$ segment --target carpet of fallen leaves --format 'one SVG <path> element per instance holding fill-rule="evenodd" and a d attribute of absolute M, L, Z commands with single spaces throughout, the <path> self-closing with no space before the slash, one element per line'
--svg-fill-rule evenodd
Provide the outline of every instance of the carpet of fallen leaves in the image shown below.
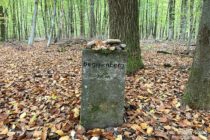
<path fill-rule="evenodd" d="M 29 48 L 9 46 L 0 47 L 0 139 L 21 140 L 21 139 L 62 140 L 88 139 L 95 140 L 101 139 L 116 140 L 154 140 L 158 139 L 173 140 L 206 140 L 210 139 L 210 113 L 206 111 L 191 110 L 188 106 L 182 104 L 181 100 L 192 61 L 192 58 L 179 55 L 159 54 L 155 50 L 161 48 L 163 44 L 144 45 L 142 55 L 144 59 L 145 68 L 139 71 L 134 75 L 126 77 L 126 89 L 125 122 L 122 126 L 115 128 L 85 130 L 79 123 L 79 118 L 81 86 L 81 53 L 82 47 L 78 45 L 66 48 L 60 48 L 53 46 L 47 49 L 43 47 L 42 43 L 36 43 L 35 47 Z M 164 45 L 170 48 L 169 44 Z"/>

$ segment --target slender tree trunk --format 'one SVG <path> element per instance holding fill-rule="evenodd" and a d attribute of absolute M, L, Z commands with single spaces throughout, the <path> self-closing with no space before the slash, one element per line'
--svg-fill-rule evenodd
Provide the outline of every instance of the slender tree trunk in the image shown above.
<path fill-rule="evenodd" d="M 104 0 L 104 12 L 103 10 L 104 14 L 102 24 L 102 34 L 105 35 L 107 35 L 108 34 L 106 28 L 107 30 L 108 18 L 107 5 L 107 4 L 106 0 Z M 108 36 L 106 36 L 106 37 L 107 37 Z"/>
<path fill-rule="evenodd" d="M 43 6 L 43 2 L 42 1 L 40 2 L 41 4 L 42 17 L 44 29 L 45 39 L 47 39 L 47 4 L 46 0 L 44 0 L 44 8 Z"/>
<path fill-rule="evenodd" d="M 169 24 L 168 35 L 168 39 L 170 42 L 173 38 L 174 40 L 174 29 L 175 15 L 175 0 L 169 0 Z"/>
<path fill-rule="evenodd" d="M 59 20 L 58 31 L 57 39 L 60 40 L 61 40 L 62 36 L 62 30 L 64 27 L 64 3 L 63 5 L 64 1 L 62 0 L 60 1 L 60 5 L 61 9 L 58 11 L 60 11 L 60 15 L 59 18 L 60 16 Z"/>
<path fill-rule="evenodd" d="M 93 37 L 95 37 L 96 33 L 96 26 L 95 19 L 94 6 L 95 0 L 90 0 L 90 35 L 91 39 Z"/>
<path fill-rule="evenodd" d="M 146 13 L 145 18 L 146 21 L 145 26 L 145 33 L 147 39 L 149 36 L 149 31 L 148 24 L 149 26 L 148 17 L 148 12 L 149 8 L 148 7 L 149 3 L 148 0 L 146 2 L 146 7 L 145 11 L 146 9 L 145 15 Z"/>
<path fill-rule="evenodd" d="M 74 22 L 74 36 L 77 36 L 78 34 L 77 21 L 77 17 L 76 8 L 76 4 L 73 5 L 73 12 L 74 10 L 73 15 L 74 13 L 73 17 L 75 18 L 73 18 Z"/>
<path fill-rule="evenodd" d="M 81 36 L 85 36 L 85 32 L 84 23 L 84 14 L 83 9 L 84 11 L 84 5 L 83 0 L 80 0 L 80 5 L 79 9 L 80 13 L 80 34 Z"/>
<path fill-rule="evenodd" d="M 57 0 L 54 0 L 54 6 L 53 15 L 51 21 L 51 26 L 49 35 L 48 40 L 47 47 L 49 47 L 51 43 L 53 34 L 53 31 L 55 31 L 55 24 L 56 10 L 56 4 Z"/>
<path fill-rule="evenodd" d="M 180 24 L 181 22 L 180 29 L 180 39 L 181 41 L 185 41 L 186 37 L 187 22 L 187 10 L 188 12 L 187 4 L 188 0 L 182 0 L 181 9 L 181 19 Z"/>
<path fill-rule="evenodd" d="M 5 35 L 6 29 L 6 25 L 4 13 L 4 9 L 3 6 L 0 6 L 0 41 L 5 41 L 5 36 L 6 34 Z"/>
<path fill-rule="evenodd" d="M 155 20 L 154 29 L 153 36 L 156 40 L 157 33 L 157 29 L 158 23 L 157 24 L 158 20 L 158 12 L 159 4 L 159 0 L 156 0 L 156 4 L 155 13 Z"/>
<path fill-rule="evenodd" d="M 203 6 L 203 10 L 200 25 L 198 37 L 197 42 L 196 54 L 195 55 L 191 71 L 190 76 L 186 90 L 186 93 L 184 97 L 184 100 L 190 107 L 198 109 L 210 109 L 210 16 L 209 12 L 210 6 L 210 0 L 204 0 Z"/>
<path fill-rule="evenodd" d="M 25 6 L 24 15 L 24 23 L 23 27 L 24 33 L 24 39 L 27 40 L 28 38 L 28 14 L 27 16 L 28 10 L 28 3 L 30 2 L 27 1 Z"/>
<path fill-rule="evenodd" d="M 188 48 L 188 51 L 190 51 L 190 48 L 192 36 L 193 28 L 194 14 L 194 0 L 191 0 L 190 3 L 190 27 L 189 32 L 188 45 L 187 44 Z"/>
<path fill-rule="evenodd" d="M 17 3 L 16 8 L 16 14 L 17 18 L 16 16 L 17 24 L 18 38 L 19 42 L 21 39 L 21 29 L 20 25 L 21 27 L 20 22 L 19 16 L 20 17 L 19 9 L 20 5 L 19 7 L 19 1 L 17 1 L 16 5 Z"/>
<path fill-rule="evenodd" d="M 128 57 L 127 72 L 129 73 L 133 73 L 138 70 L 138 69 L 143 67 L 143 64 L 141 58 L 141 54 L 139 42 L 139 17 L 138 0 L 108 0 L 109 6 L 109 24 L 110 28 L 109 32 L 110 38 L 118 38 L 122 40 L 122 42 L 127 44 Z"/>
<path fill-rule="evenodd" d="M 32 24 L 31 30 L 31 34 L 28 42 L 28 45 L 32 45 L 34 40 L 36 29 L 36 22 L 37 18 L 38 6 L 38 0 L 34 0 L 34 12 Z"/>

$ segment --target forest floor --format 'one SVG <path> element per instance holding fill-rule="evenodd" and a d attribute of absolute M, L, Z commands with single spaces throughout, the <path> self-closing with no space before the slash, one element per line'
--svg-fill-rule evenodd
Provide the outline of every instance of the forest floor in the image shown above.
<path fill-rule="evenodd" d="M 79 124 L 79 117 L 81 88 L 81 55 L 82 49 L 81 45 L 77 45 L 70 47 L 61 48 L 54 46 L 47 49 L 43 47 L 43 43 L 36 43 L 33 48 L 19 47 L 9 44 L 0 47 L 0 139 L 43 139 L 41 140 L 49 139 L 54 140 L 59 139 L 63 140 L 74 139 L 89 139 L 96 140 L 99 138 L 113 140 L 128 140 L 126 139 L 147 140 L 166 139 L 173 140 L 206 140 L 210 139 L 210 112 L 194 110 L 183 104 L 181 100 L 183 96 L 186 82 L 187 82 L 192 61 L 191 57 L 175 54 L 165 54 L 157 53 L 157 50 L 162 49 L 172 50 L 173 52 L 181 50 L 182 47 L 175 44 L 161 43 L 150 43 L 146 42 L 142 44 L 142 57 L 146 68 L 140 70 L 135 74 L 126 78 L 126 90 L 125 123 L 121 126 L 117 128 L 113 128 L 86 130 Z"/>

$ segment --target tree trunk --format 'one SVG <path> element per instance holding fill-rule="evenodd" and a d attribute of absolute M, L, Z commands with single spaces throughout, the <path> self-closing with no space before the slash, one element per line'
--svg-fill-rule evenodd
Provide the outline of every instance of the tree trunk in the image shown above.
<path fill-rule="evenodd" d="M 45 39 L 47 39 L 47 2 L 48 1 L 44 0 L 44 9 L 43 6 L 42 2 L 43 3 L 41 0 L 41 7 L 42 14 L 43 24 L 45 36 Z"/>
<path fill-rule="evenodd" d="M 0 41 L 5 41 L 5 37 L 6 33 L 5 35 L 6 29 L 5 23 L 6 25 L 5 21 L 4 10 L 3 6 L 0 6 Z"/>
<path fill-rule="evenodd" d="M 127 47 L 128 55 L 127 73 L 133 73 L 138 70 L 138 69 L 143 67 L 143 64 L 141 58 L 141 52 L 139 42 L 139 15 L 138 4 L 138 0 L 108 0 L 109 6 L 109 27 L 110 25 L 109 32 L 110 38 L 117 38 L 121 39 L 123 43 L 127 44 L 128 48 Z"/>
<path fill-rule="evenodd" d="M 104 0 L 104 12 L 103 10 L 104 14 L 102 24 L 102 35 L 106 36 L 104 37 L 107 38 L 107 34 L 109 33 L 107 33 L 108 29 L 107 31 L 108 19 L 108 15 L 107 8 L 107 4 L 106 0 Z"/>
<path fill-rule="evenodd" d="M 16 6 L 16 2 L 18 1 L 12 0 L 11 4 L 12 2 L 12 18 L 13 32 L 13 39 L 16 39 L 17 36 L 16 31 L 16 11 L 15 13 Z"/>
<path fill-rule="evenodd" d="M 191 71 L 190 76 L 186 90 L 186 93 L 184 97 L 184 100 L 190 107 L 198 109 L 210 109 L 210 16 L 209 12 L 210 6 L 210 0 L 204 0 L 203 7 L 202 15 L 200 25 L 197 42 L 197 46 L 195 55 L 194 60 Z"/>
<path fill-rule="evenodd" d="M 90 0 L 90 36 L 91 38 L 95 36 L 96 34 L 96 25 L 95 20 L 94 7 L 95 0 Z"/>
<path fill-rule="evenodd" d="M 182 0 L 181 9 L 181 18 L 180 33 L 180 37 L 181 41 L 185 41 L 186 37 L 187 22 L 187 12 L 188 10 L 187 5 L 187 1 L 189 0 Z"/>
<path fill-rule="evenodd" d="M 49 35 L 47 45 L 48 48 L 50 45 L 52 40 L 53 32 L 55 29 L 55 24 L 56 10 L 56 4 L 57 0 L 54 0 L 54 6 L 53 15 L 51 21 L 51 26 Z"/>
<path fill-rule="evenodd" d="M 34 40 L 36 28 L 37 12 L 38 10 L 38 0 L 34 0 L 34 5 L 35 3 L 34 8 L 34 12 L 32 24 L 31 34 L 28 42 L 28 45 L 32 45 Z"/>
<path fill-rule="evenodd" d="M 188 48 L 188 53 L 190 50 L 191 41 L 192 37 L 193 27 L 194 16 L 193 18 L 194 14 L 194 0 L 191 0 L 190 3 L 190 27 L 189 32 L 188 45 L 187 44 Z"/>
<path fill-rule="evenodd" d="M 85 36 L 85 32 L 84 21 L 84 14 L 83 9 L 84 11 L 84 5 L 83 0 L 80 0 L 80 5 L 79 9 L 80 15 L 80 36 L 84 37 Z"/>
<path fill-rule="evenodd" d="M 57 10 L 61 12 L 60 13 L 58 24 L 58 33 L 56 39 L 57 37 L 57 42 L 59 39 L 60 41 L 62 37 L 62 33 L 64 28 L 64 1 L 62 0 L 60 0 L 60 10 Z"/>
<path fill-rule="evenodd" d="M 174 40 L 174 28 L 175 14 L 175 0 L 169 0 L 169 26 L 168 35 L 168 39 L 170 42 L 173 38 Z"/>
<path fill-rule="evenodd" d="M 158 22 L 157 24 L 158 20 L 158 12 L 159 4 L 159 0 L 156 0 L 156 4 L 155 13 L 155 20 L 154 29 L 153 36 L 155 40 L 156 38 L 157 34 L 157 30 Z"/>

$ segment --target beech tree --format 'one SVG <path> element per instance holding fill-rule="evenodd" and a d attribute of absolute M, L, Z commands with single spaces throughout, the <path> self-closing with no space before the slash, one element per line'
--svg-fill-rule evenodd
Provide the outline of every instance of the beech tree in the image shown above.
<path fill-rule="evenodd" d="M 139 32 L 139 17 L 138 0 L 108 0 L 109 6 L 109 37 L 112 38 L 117 38 L 121 39 L 123 43 L 127 44 L 128 52 L 128 56 L 127 71 L 128 73 L 132 73 L 139 69 L 143 67 L 143 64 L 141 58 L 141 52 L 139 42 L 139 37 L 140 39 Z"/>
<path fill-rule="evenodd" d="M 200 23 L 199 33 L 197 39 L 197 46 L 191 71 L 190 76 L 186 90 L 186 95 L 185 93 L 184 99 L 185 103 L 186 103 L 193 108 L 202 109 L 210 109 L 210 16 L 209 12 L 210 6 L 210 0 L 204 0 L 203 7 L 202 15 Z"/>
<path fill-rule="evenodd" d="M 172 40 L 174 37 L 174 29 L 175 15 L 175 0 L 169 0 L 169 4 L 168 2 L 169 6 L 169 23 L 168 36 L 168 40 Z"/>
<path fill-rule="evenodd" d="M 187 11 L 188 9 L 187 4 L 188 0 L 182 0 L 181 7 L 181 17 L 180 21 L 181 19 L 180 24 L 180 38 L 183 42 L 186 38 L 186 32 L 187 26 L 186 28 L 187 24 Z"/>
<path fill-rule="evenodd" d="M 53 15 L 51 20 L 51 24 L 50 31 L 48 39 L 47 46 L 48 48 L 50 45 L 52 40 L 53 32 L 55 29 L 55 24 L 56 10 L 56 6 L 57 0 L 54 0 L 54 6 Z"/>
<path fill-rule="evenodd" d="M 95 0 L 90 0 L 90 36 L 91 38 L 95 36 L 96 34 L 96 26 L 95 19 L 94 8 Z"/>
<path fill-rule="evenodd" d="M 5 41 L 5 32 L 6 28 L 5 25 L 5 21 L 4 10 L 3 6 L 0 6 L 0 30 L 1 28 L 0 33 L 0 41 Z"/>
<path fill-rule="evenodd" d="M 34 0 L 34 13 L 33 18 L 32 25 L 31 29 L 32 27 L 31 32 L 31 33 L 28 43 L 30 45 L 32 45 L 34 40 L 36 28 L 37 12 L 38 12 L 38 0 Z"/>

